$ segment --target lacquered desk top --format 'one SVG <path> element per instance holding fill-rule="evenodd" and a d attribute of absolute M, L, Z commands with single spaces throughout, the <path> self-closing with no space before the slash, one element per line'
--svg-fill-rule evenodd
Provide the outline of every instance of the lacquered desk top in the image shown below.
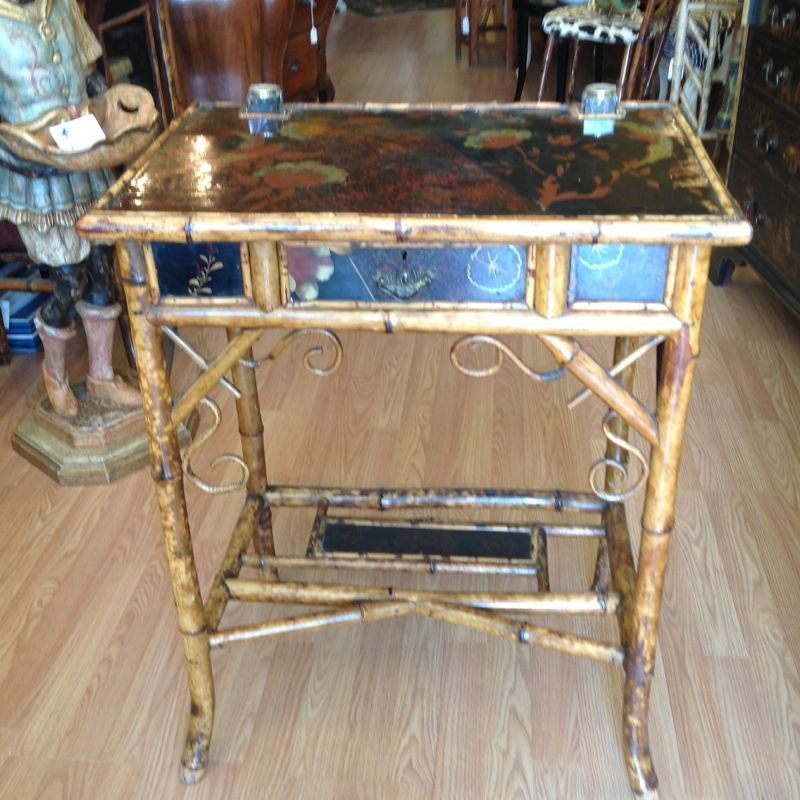
<path fill-rule="evenodd" d="M 250 134 L 237 106 L 197 106 L 186 113 L 79 225 L 84 234 L 177 240 L 190 236 L 235 238 L 244 228 L 256 238 L 306 238 L 310 229 L 318 236 L 353 237 L 356 231 L 372 230 L 375 238 L 409 241 L 440 239 L 455 241 L 479 238 L 521 242 L 556 233 L 584 240 L 631 239 L 633 226 L 649 223 L 659 226 L 657 241 L 696 238 L 730 242 L 746 239 L 748 229 L 682 117 L 666 105 L 629 106 L 611 135 L 599 138 L 583 135 L 581 122 L 568 107 L 549 104 L 469 107 L 345 106 L 289 106 L 290 116 L 274 139 Z"/>

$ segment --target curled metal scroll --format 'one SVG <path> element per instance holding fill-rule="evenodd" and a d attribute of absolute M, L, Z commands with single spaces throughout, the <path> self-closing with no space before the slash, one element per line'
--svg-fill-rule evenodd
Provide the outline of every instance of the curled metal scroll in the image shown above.
<path fill-rule="evenodd" d="M 188 480 L 200 489 L 211 494 L 220 494 L 236 491 L 245 487 L 250 473 L 247 463 L 238 455 L 225 453 L 216 456 L 208 463 L 212 469 L 223 462 L 231 462 L 237 464 L 241 469 L 243 474 L 240 480 L 232 483 L 214 485 L 202 480 L 194 471 L 191 465 L 191 459 L 197 451 L 214 433 L 218 429 L 221 422 L 221 412 L 218 405 L 208 397 L 202 397 L 200 402 L 210 410 L 213 418 L 212 424 L 195 437 L 186 450 L 182 460 L 182 466 Z"/>
<path fill-rule="evenodd" d="M 563 365 L 548 372 L 540 372 L 526 365 L 505 343 L 489 335 L 470 335 L 458 340 L 452 347 L 450 351 L 450 361 L 455 368 L 467 376 L 480 378 L 494 376 L 502 368 L 505 356 L 529 378 L 538 382 L 551 382 L 563 376 L 565 372 Z M 469 345 L 473 350 L 482 345 L 488 346 L 494 349 L 495 361 L 487 367 L 475 369 L 465 366 L 460 359 L 460 352 Z"/>
<path fill-rule="evenodd" d="M 638 492 L 644 486 L 649 473 L 649 468 L 646 458 L 640 450 L 624 438 L 614 433 L 610 427 L 612 422 L 620 417 L 617 413 L 609 410 L 604 417 L 602 426 L 604 434 L 608 440 L 630 454 L 640 463 L 641 471 L 635 482 L 618 492 L 609 492 L 604 489 L 605 468 L 610 468 L 621 474 L 623 483 L 629 482 L 629 470 L 627 465 L 606 457 L 601 458 L 592 465 L 589 472 L 589 481 L 592 491 L 601 499 L 611 502 L 622 502 L 628 499 Z"/>
<path fill-rule="evenodd" d="M 265 356 L 248 359 L 241 358 L 240 362 L 244 367 L 256 368 L 269 361 L 273 361 L 293 342 L 296 337 L 308 335 L 317 335 L 325 338 L 332 348 L 332 363 L 320 365 L 312 362 L 315 358 L 326 355 L 326 347 L 319 345 L 310 347 L 303 355 L 303 365 L 311 372 L 318 375 L 328 375 L 335 371 L 340 365 L 343 357 L 343 348 L 340 340 L 336 334 L 327 329 L 304 328 L 292 331 L 280 339 Z"/>

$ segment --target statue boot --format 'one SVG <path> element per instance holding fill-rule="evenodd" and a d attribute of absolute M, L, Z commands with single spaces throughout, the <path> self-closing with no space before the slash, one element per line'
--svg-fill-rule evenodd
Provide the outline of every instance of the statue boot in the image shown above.
<path fill-rule="evenodd" d="M 55 413 L 68 418 L 77 417 L 79 410 L 79 404 L 69 384 L 66 365 L 66 351 L 68 342 L 75 336 L 76 331 L 74 323 L 58 328 L 45 323 L 38 310 L 33 321 L 43 344 L 44 356 L 42 367 L 45 388 L 52 407 Z"/>
<path fill-rule="evenodd" d="M 119 304 L 100 306 L 81 300 L 76 303 L 76 309 L 82 320 L 86 333 L 89 363 L 86 384 L 88 394 L 97 398 L 109 400 L 122 406 L 135 407 L 141 406 L 141 396 L 138 390 L 112 371 L 112 354 L 116 323 L 121 310 Z"/>

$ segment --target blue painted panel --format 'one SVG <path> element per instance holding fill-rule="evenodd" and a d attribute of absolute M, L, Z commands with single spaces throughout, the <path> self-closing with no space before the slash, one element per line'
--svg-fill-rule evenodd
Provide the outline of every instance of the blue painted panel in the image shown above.
<path fill-rule="evenodd" d="M 342 246 L 337 248 L 290 246 L 285 247 L 293 301 L 329 300 L 350 300 L 380 303 L 437 301 L 450 302 L 525 302 L 526 252 L 524 247 L 510 246 L 444 247 L 436 248 L 379 248 Z"/>
<path fill-rule="evenodd" d="M 235 243 L 210 243 L 182 244 L 153 242 L 152 249 L 161 296 L 190 297 L 240 297 L 244 296 L 240 245 Z"/>
<path fill-rule="evenodd" d="M 581 301 L 633 302 L 662 302 L 664 296 L 670 247 L 663 245 L 613 244 L 591 245 L 576 245 L 572 247 L 570 278 L 570 303 Z"/>

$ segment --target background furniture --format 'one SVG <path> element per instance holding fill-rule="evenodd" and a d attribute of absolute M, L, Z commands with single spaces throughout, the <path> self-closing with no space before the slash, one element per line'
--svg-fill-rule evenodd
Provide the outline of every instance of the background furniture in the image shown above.
<path fill-rule="evenodd" d="M 746 55 L 742 93 L 737 118 L 728 184 L 732 193 L 742 205 L 754 227 L 753 242 L 742 251 L 745 257 L 795 312 L 800 313 L 800 2 L 796 0 L 775 0 L 766 8 L 766 23 L 751 29 Z M 718 281 L 723 282 L 731 273 L 738 257 L 726 255 L 719 267 Z"/>
<path fill-rule="evenodd" d="M 515 102 L 520 100 L 523 92 L 528 70 L 528 50 L 530 39 L 532 23 L 543 18 L 544 14 L 557 6 L 557 0 L 513 0 L 516 36 L 516 63 L 518 71 L 514 98 Z M 568 43 L 564 41 L 559 44 L 557 52 L 556 98 L 557 102 L 563 102 L 565 97 L 566 73 L 569 51 Z M 535 59 L 532 55 L 531 62 Z"/>
<path fill-rule="evenodd" d="M 715 85 L 724 84 L 732 77 L 735 85 L 736 77 L 730 75 L 729 64 L 732 54 L 732 47 L 742 10 L 742 4 L 736 0 L 732 2 L 692 2 L 681 0 L 674 32 L 674 43 L 664 55 L 672 55 L 672 75 L 669 85 L 669 101 L 680 106 L 701 138 L 707 140 L 728 136 L 729 130 L 715 128 L 713 124 L 714 110 L 711 106 L 712 91 Z M 662 96 L 666 97 L 668 66 L 665 62 L 660 68 L 663 88 Z M 729 90 L 735 91 L 734 85 Z"/>
<path fill-rule="evenodd" d="M 621 13 L 599 7 L 597 0 L 591 0 L 586 4 L 561 6 L 545 14 L 542 24 L 543 29 L 548 38 L 539 90 L 539 101 L 543 98 L 549 69 L 556 43 L 565 39 L 571 41 L 572 51 L 566 93 L 569 98 L 573 87 L 578 53 L 582 42 L 588 42 L 595 46 L 620 45 L 625 49 L 617 83 L 620 100 L 640 96 L 642 83 L 650 71 L 651 62 L 656 64 L 674 9 L 676 0 L 648 0 L 641 10 L 635 6 L 630 12 Z M 655 52 L 652 56 L 649 51 L 652 44 Z"/>
<path fill-rule="evenodd" d="M 630 106 L 609 137 L 583 136 L 581 122 L 558 107 L 306 107 L 296 111 L 272 140 L 250 135 L 235 106 L 200 106 L 167 136 L 116 194 L 81 219 L 82 234 L 117 241 L 140 365 L 154 478 L 191 696 L 191 716 L 182 763 L 185 782 L 197 782 L 205 773 L 214 720 L 214 683 L 210 650 L 246 640 L 409 615 L 452 622 L 524 645 L 533 644 L 623 667 L 625 675 L 623 731 L 631 788 L 640 796 L 654 797 L 656 786 L 647 728 L 661 592 L 674 523 L 676 485 L 699 337 L 710 247 L 745 242 L 751 234 L 690 129 L 669 107 Z M 494 375 L 506 359 L 534 381 L 547 383 L 569 373 L 586 387 L 569 406 L 593 393 L 608 410 L 601 425 L 608 440 L 606 455 L 588 469 L 591 493 L 548 489 L 398 489 L 269 484 L 255 370 L 313 332 L 328 346 L 308 348 L 303 364 L 320 376 L 336 370 L 344 350 L 335 330 L 387 333 L 442 331 L 458 337 L 449 351 L 452 366 L 474 379 Z M 197 405 L 216 407 L 207 395 L 229 371 L 236 398 L 242 456 L 225 456 L 244 469 L 240 480 L 209 486 L 193 469 L 194 446 L 182 456 L 174 429 Z M 247 489 L 241 513 L 206 600 L 200 592 L 183 482 L 183 476 L 210 493 Z M 478 593 L 339 582 L 285 581 L 284 569 L 360 572 L 535 575 L 536 590 Z M 190 325 L 226 328 L 228 340 L 215 355 L 195 355 L 201 374 L 173 404 L 161 337 Z M 596 574 L 588 592 L 551 592 L 547 538 L 560 536 L 587 537 L 598 541 Z M 524 526 L 417 527 L 396 521 L 403 511 L 429 515 L 433 509 L 524 510 Z M 317 510 L 306 555 L 276 554 L 271 509 L 274 505 Z M 617 615 L 620 644 L 520 621 L 517 614 Z M 226 627 L 221 625 L 229 601 L 321 605 L 324 610 Z M 667 341 L 657 408 L 650 410 L 633 393 L 633 364 L 661 340 Z M 646 485 L 638 568 L 634 564 L 623 502 Z M 536 337 L 553 362 L 542 371 L 529 367 L 500 336 Z M 605 367 L 580 338 L 614 337 L 614 367 Z M 198 263 L 220 265 L 201 274 L 174 258 L 190 238 Z M 268 328 L 283 336 L 256 359 L 252 349 Z M 651 445 L 650 461 L 628 437 L 630 428 Z M 347 518 L 351 508 L 372 512 L 372 520 Z M 488 347 L 491 360 L 472 361 L 479 347 Z M 547 514 L 556 522 L 531 522 L 532 514 Z M 627 471 L 630 456 L 641 471 Z"/>
<path fill-rule="evenodd" d="M 494 47 L 503 46 L 507 68 L 513 68 L 516 56 L 514 47 L 515 43 L 515 18 L 512 0 L 455 0 L 455 48 L 456 58 L 460 58 L 462 44 L 466 43 L 468 48 L 469 66 L 476 66 L 479 62 L 479 53 L 481 45 Z M 500 41 L 490 43 L 486 41 L 486 35 L 501 34 Z"/>

